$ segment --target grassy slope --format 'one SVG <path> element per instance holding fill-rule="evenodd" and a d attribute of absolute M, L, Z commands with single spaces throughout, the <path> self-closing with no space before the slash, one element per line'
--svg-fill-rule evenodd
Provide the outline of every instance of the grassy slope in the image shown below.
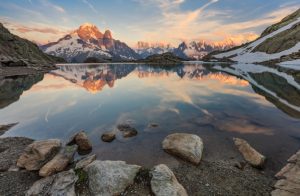
<path fill-rule="evenodd" d="M 25 39 L 24 39 L 12 34 L 0 23 L 0 61 L 3 65 L 8 66 L 16 66 L 20 65 L 25 66 L 31 66 L 33 67 L 42 65 L 45 66 L 52 66 L 52 64 L 60 60 L 60 59 L 51 56 L 43 53 L 38 47 L 37 45 Z"/>

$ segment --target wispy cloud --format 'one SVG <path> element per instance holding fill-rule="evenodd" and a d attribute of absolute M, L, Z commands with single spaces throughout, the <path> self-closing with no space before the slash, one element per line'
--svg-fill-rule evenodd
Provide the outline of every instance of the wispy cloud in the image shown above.
<path fill-rule="evenodd" d="M 94 13 L 98 13 L 98 12 L 92 4 L 87 0 L 82 0 L 82 2 L 86 4 Z"/>
<path fill-rule="evenodd" d="M 54 41 L 71 32 L 72 30 L 62 26 L 56 26 L 48 24 L 41 23 L 28 21 L 28 24 L 25 25 L 21 23 L 17 22 L 10 18 L 6 17 L 0 17 L 0 20 L 4 25 L 8 29 L 15 34 L 28 39 L 36 42 L 40 44 L 44 44 L 48 42 L 49 40 Z"/>
<path fill-rule="evenodd" d="M 61 13 L 65 13 L 65 9 L 62 7 L 51 2 L 47 0 L 40 0 L 41 3 L 45 6 L 50 7 L 56 11 Z"/>
<path fill-rule="evenodd" d="M 260 19 L 244 19 L 244 21 L 235 22 L 232 18 L 236 18 L 235 16 L 236 12 L 234 10 L 218 9 L 211 7 L 210 6 L 221 1 L 222 0 L 209 0 L 204 5 L 193 10 L 182 10 L 181 7 L 187 1 L 183 0 L 133 0 L 145 6 L 157 6 L 161 12 L 161 18 L 157 19 L 155 24 L 148 24 L 144 26 L 140 24 L 129 26 L 130 30 L 134 31 L 147 41 L 156 40 L 156 41 L 175 42 L 195 40 L 207 40 L 219 42 L 229 40 L 239 44 L 256 39 L 258 36 L 257 29 L 264 28 L 272 24 L 277 22 L 284 17 L 296 10 L 297 6 L 289 4 L 284 6 L 280 6 L 277 10 L 273 10 L 264 14 Z M 152 25 L 154 29 L 150 29 Z"/>

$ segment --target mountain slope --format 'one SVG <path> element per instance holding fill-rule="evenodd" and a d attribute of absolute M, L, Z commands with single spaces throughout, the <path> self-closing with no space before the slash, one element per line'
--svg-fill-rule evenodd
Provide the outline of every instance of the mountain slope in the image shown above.
<path fill-rule="evenodd" d="M 247 63 L 265 63 L 269 62 L 276 63 L 285 61 L 289 61 L 299 59 L 300 41 L 300 9 L 285 18 L 280 22 L 267 28 L 262 34 L 259 38 L 252 42 L 244 45 L 233 50 L 217 54 L 211 56 L 216 59 L 228 59 L 232 61 Z"/>
<path fill-rule="evenodd" d="M 103 59 L 118 60 L 131 60 L 138 59 L 139 55 L 135 51 L 129 47 L 124 43 L 118 40 L 113 39 L 110 31 L 106 30 L 104 34 L 100 32 L 98 28 L 94 25 L 86 23 L 82 25 L 76 30 L 55 42 L 49 43 L 45 45 L 41 46 L 42 50 L 47 53 L 56 56 L 64 58 L 67 62 L 84 62 L 87 58 L 92 57 L 97 58 L 101 60 Z"/>
<path fill-rule="evenodd" d="M 32 67 L 39 68 L 44 66 L 47 67 L 53 67 L 53 65 L 58 59 L 43 53 L 38 47 L 37 45 L 25 39 L 23 39 L 17 36 L 12 34 L 0 23 L 0 67 L 10 67 L 19 66 Z"/>

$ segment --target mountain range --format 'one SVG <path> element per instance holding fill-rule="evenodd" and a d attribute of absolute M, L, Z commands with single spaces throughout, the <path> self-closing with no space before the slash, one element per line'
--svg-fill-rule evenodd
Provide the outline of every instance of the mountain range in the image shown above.
<path fill-rule="evenodd" d="M 179 44 L 178 47 L 173 47 L 169 44 L 163 45 L 165 44 L 156 44 L 152 45 L 146 42 L 138 42 L 138 46 L 136 50 L 135 50 L 141 57 L 142 58 L 146 58 L 151 55 L 158 54 L 162 54 L 168 52 L 170 52 L 179 57 L 184 59 L 191 60 L 200 60 L 205 56 L 210 53 L 214 51 L 224 51 L 236 46 L 233 41 L 230 40 L 226 42 L 222 43 L 217 43 L 207 42 L 203 40 L 201 41 L 195 41 L 187 42 L 185 41 Z"/>
<path fill-rule="evenodd" d="M 148 56 L 170 52 L 181 58 L 189 60 L 198 60 L 209 53 L 216 50 L 225 50 L 235 46 L 233 42 L 228 42 L 224 44 L 213 44 L 202 41 L 199 42 L 193 41 L 189 43 L 183 42 L 177 47 L 173 47 L 168 44 L 150 44 L 146 42 L 138 42 L 138 46 L 135 50 L 131 48 L 123 42 L 114 39 L 110 30 L 106 30 L 103 34 L 94 24 L 85 23 L 71 33 L 58 40 L 58 41 L 49 43 L 40 47 L 45 53 L 64 58 L 66 61 L 78 63 L 87 61 L 85 59 L 96 58 L 101 60 L 122 61 L 129 61 L 148 58 Z"/>
<path fill-rule="evenodd" d="M 87 58 L 92 57 L 103 59 L 109 59 L 117 61 L 124 60 L 134 60 L 140 58 L 138 54 L 132 49 L 123 42 L 116 40 L 113 38 L 110 30 L 106 30 L 103 34 L 94 24 L 87 23 L 80 26 L 79 28 L 55 42 L 48 43 L 48 44 L 40 46 L 45 53 L 64 58 L 67 62 L 84 62 Z"/>

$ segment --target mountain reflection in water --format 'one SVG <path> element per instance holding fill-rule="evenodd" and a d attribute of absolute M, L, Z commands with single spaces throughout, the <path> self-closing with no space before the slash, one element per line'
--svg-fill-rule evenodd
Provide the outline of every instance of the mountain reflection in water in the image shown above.
<path fill-rule="evenodd" d="M 277 161 L 285 161 L 291 153 L 300 147 L 300 119 L 300 88 L 298 74 L 294 72 L 285 72 L 269 67 L 248 64 L 244 65 L 237 64 L 231 65 L 190 63 L 173 67 L 164 67 L 134 64 L 62 65 L 56 70 L 43 76 L 30 76 L 5 79 L 1 81 L 0 102 L 0 124 L 20 122 L 3 136 L 24 136 L 36 139 L 59 138 L 66 140 L 77 131 L 83 129 L 87 132 L 93 143 L 94 151 L 101 159 L 124 160 L 135 164 L 150 165 L 175 160 L 161 151 L 161 142 L 166 135 L 175 132 L 195 133 L 202 137 L 205 143 L 206 153 L 206 158 L 232 156 L 232 137 L 242 137 L 246 139 L 268 157 Z M 138 135 L 130 139 L 124 139 L 118 135 L 116 140 L 109 144 L 103 143 L 100 139 L 101 134 L 107 131 L 116 130 L 116 126 L 121 123 L 131 123 L 138 131 Z M 148 126 L 152 123 L 159 124 L 155 129 Z"/>

